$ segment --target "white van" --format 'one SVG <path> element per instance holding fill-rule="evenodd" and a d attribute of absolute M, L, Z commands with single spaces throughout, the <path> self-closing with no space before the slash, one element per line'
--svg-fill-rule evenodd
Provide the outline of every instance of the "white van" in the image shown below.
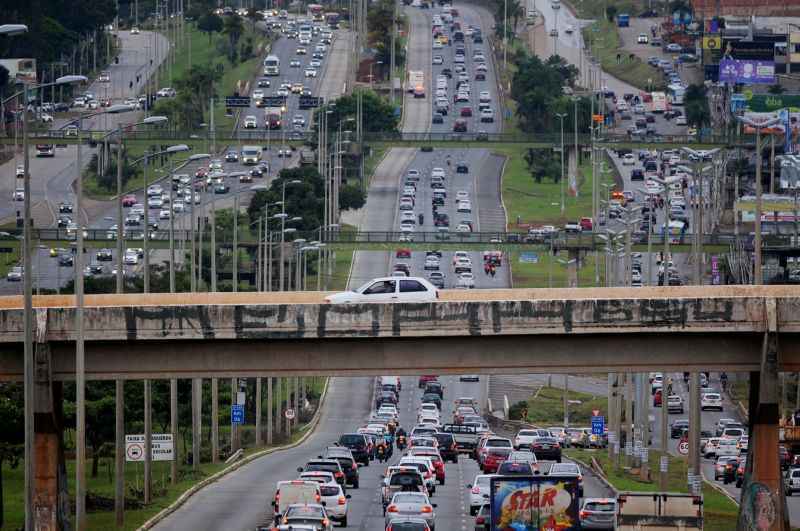
<path fill-rule="evenodd" d="M 277 524 L 289 505 L 296 504 L 319 504 L 321 499 L 319 484 L 313 481 L 295 480 L 281 481 L 277 483 L 275 495 L 273 502 L 274 514 L 275 521 Z"/>

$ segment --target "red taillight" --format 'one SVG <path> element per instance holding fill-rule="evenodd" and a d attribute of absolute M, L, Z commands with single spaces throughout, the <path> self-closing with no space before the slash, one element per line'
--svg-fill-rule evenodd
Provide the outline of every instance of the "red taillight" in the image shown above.
<path fill-rule="evenodd" d="M 455 451 L 456 449 L 457 448 L 455 444 L 452 444 L 450 448 L 451 450 Z"/>
<path fill-rule="evenodd" d="M 579 514 L 580 519 L 584 519 L 588 517 L 589 513 L 587 511 L 583 510 L 581 510 Z"/>
<path fill-rule="evenodd" d="M 320 495 L 318 494 L 316 494 L 315 497 L 317 502 L 319 502 L 321 499 Z"/>
<path fill-rule="evenodd" d="M 341 505 L 345 505 L 346 503 L 346 499 L 344 496 L 340 496 L 338 499 L 338 504 Z"/>
<path fill-rule="evenodd" d="M 431 474 L 430 472 L 426 472 L 425 477 L 425 479 L 429 479 L 431 478 Z"/>
<path fill-rule="evenodd" d="M 357 464 L 353 463 L 351 467 L 353 471 L 354 470 L 357 470 Z"/>
<path fill-rule="evenodd" d="M 330 525 L 330 523 L 328 519 L 326 518 L 322 520 L 322 525 L 326 527 Z"/>
<path fill-rule="evenodd" d="M 485 518 L 482 516 L 478 516 L 475 521 L 476 526 L 477 525 L 481 525 L 485 524 Z"/>
<path fill-rule="evenodd" d="M 478 487 L 474 487 L 471 489 L 471 493 L 474 494 L 480 494 L 480 489 Z"/>
<path fill-rule="evenodd" d="M 427 505 L 423 507 L 421 511 L 423 513 L 432 513 L 432 506 Z"/>
<path fill-rule="evenodd" d="M 335 477 L 339 478 L 343 477 L 343 473 L 341 472 L 336 472 L 335 475 Z"/>
<path fill-rule="evenodd" d="M 396 505 L 389 505 L 387 508 L 387 512 L 398 512 L 398 509 Z"/>

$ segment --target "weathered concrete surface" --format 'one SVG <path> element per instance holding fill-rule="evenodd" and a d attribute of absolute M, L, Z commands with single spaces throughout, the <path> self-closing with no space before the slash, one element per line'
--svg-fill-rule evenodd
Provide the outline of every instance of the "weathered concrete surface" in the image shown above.
<path fill-rule="evenodd" d="M 568 371 L 588 366 L 598 370 L 643 370 L 652 365 L 683 370 L 688 366 L 700 369 L 759 370 L 767 299 L 775 299 L 781 352 L 778 359 L 782 371 L 800 369 L 800 288 L 787 286 L 771 287 L 720 287 L 446 291 L 436 303 L 336 305 L 321 304 L 324 293 L 241 294 L 109 295 L 87 297 L 86 320 L 87 370 L 94 378 L 137 377 L 154 370 L 159 377 L 199 375 L 313 374 L 371 374 L 388 370 L 411 374 L 426 368 L 450 372 Z M 64 379 L 70 371 L 74 336 L 73 297 L 42 297 L 36 299 L 37 312 L 46 313 L 46 339 L 52 343 L 55 378 Z M 16 379 L 21 360 L 22 314 L 17 297 L 0 299 L 0 343 L 8 344 L 0 356 L 0 378 Z"/>

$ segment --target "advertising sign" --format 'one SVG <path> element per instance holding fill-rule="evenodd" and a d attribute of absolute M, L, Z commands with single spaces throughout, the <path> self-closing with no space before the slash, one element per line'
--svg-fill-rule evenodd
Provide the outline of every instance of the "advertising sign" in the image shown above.
<path fill-rule="evenodd" d="M 774 61 L 748 60 L 742 60 L 725 58 L 720 60 L 719 67 L 719 81 L 726 83 L 757 84 L 775 84 L 775 68 Z"/>
<path fill-rule="evenodd" d="M 539 262 L 539 258 L 536 253 L 528 252 L 522 252 L 519 256 L 519 263 L 530 263 L 535 264 Z"/>
<path fill-rule="evenodd" d="M 151 461 L 170 461 L 174 459 L 174 451 L 172 434 L 151 434 Z M 145 442 L 145 438 L 143 434 L 125 435 L 126 455 L 126 461 L 131 462 L 145 462 L 144 454 Z"/>
<path fill-rule="evenodd" d="M 570 531 L 580 529 L 578 483 L 576 477 L 536 476 L 500 476 L 491 478 L 490 489 L 490 496 L 492 531 Z"/>
<path fill-rule="evenodd" d="M 771 94 L 754 94 L 747 98 L 743 95 L 736 94 L 738 100 L 743 101 L 748 109 L 753 112 L 773 112 L 787 108 L 794 112 L 800 110 L 800 94 L 781 94 L 777 95 Z"/>

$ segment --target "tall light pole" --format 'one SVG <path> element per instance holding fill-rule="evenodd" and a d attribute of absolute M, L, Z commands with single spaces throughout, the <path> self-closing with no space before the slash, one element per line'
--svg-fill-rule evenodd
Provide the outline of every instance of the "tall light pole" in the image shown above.
<path fill-rule="evenodd" d="M 759 285 L 763 284 L 763 279 L 761 257 L 761 248 L 762 240 L 761 227 L 762 205 L 762 193 L 761 170 L 762 165 L 761 140 L 761 130 L 780 123 L 780 118 L 775 118 L 761 122 L 757 122 L 747 117 L 741 116 L 736 116 L 737 120 L 744 124 L 754 128 L 756 132 L 756 202 L 755 225 L 754 260 L 754 284 Z"/>
<path fill-rule="evenodd" d="M 564 148 L 565 150 L 564 141 L 564 119 L 567 115 L 567 113 L 556 113 L 555 116 L 560 119 L 561 133 L 561 179 L 560 177 L 561 185 L 561 216 L 563 217 L 565 213 L 565 199 L 564 176 Z"/>
<path fill-rule="evenodd" d="M 124 289 L 123 260 L 122 261 L 124 239 L 123 222 L 123 203 L 122 180 L 123 158 L 124 145 L 123 136 L 123 125 L 119 124 L 116 131 L 118 144 L 116 176 L 117 194 L 117 243 L 116 247 L 117 253 L 116 293 L 122 293 Z M 164 116 L 150 116 L 139 122 L 124 127 L 134 127 L 140 125 L 152 125 L 166 122 L 168 118 Z"/>
<path fill-rule="evenodd" d="M 174 204 L 172 198 L 172 186 L 170 186 L 170 212 L 170 220 L 169 237 L 170 241 L 169 245 L 170 251 L 169 279 L 170 287 L 170 293 L 176 292 L 175 281 L 175 257 L 174 234 Z M 210 154 L 201 153 L 189 156 L 187 160 L 193 162 L 210 158 Z M 194 200 L 194 182 L 191 182 L 192 192 L 190 199 L 190 211 L 193 212 Z M 194 221 L 190 218 L 191 226 L 194 227 Z M 194 255 L 192 255 L 192 264 L 194 261 Z M 172 175 L 172 168 L 169 174 Z M 190 217 L 193 218 L 193 216 L 190 212 Z M 192 236 L 195 236 L 192 229 Z M 194 273 L 192 266 L 192 276 Z"/>
<path fill-rule="evenodd" d="M 285 253 L 284 246 L 285 240 L 284 236 L 286 227 L 285 226 L 285 220 L 287 216 L 286 211 L 286 198 L 285 196 L 286 186 L 290 184 L 293 185 L 302 184 L 301 180 L 295 179 L 282 182 L 282 199 L 281 203 L 282 207 L 282 211 L 280 215 L 281 223 L 280 258 L 279 271 L 280 291 L 284 291 L 285 287 L 284 279 L 285 271 Z"/>

